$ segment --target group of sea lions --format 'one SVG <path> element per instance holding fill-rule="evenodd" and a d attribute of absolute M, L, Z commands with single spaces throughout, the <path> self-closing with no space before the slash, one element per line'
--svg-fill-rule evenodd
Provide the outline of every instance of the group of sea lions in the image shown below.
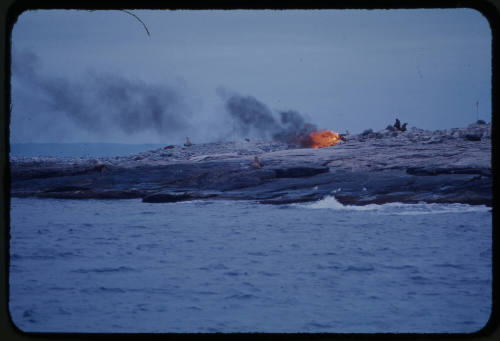
<path fill-rule="evenodd" d="M 400 120 L 396 118 L 396 121 L 394 125 L 392 126 L 398 130 L 403 132 L 407 130 L 406 129 L 407 123 L 405 123 L 401 126 Z"/>

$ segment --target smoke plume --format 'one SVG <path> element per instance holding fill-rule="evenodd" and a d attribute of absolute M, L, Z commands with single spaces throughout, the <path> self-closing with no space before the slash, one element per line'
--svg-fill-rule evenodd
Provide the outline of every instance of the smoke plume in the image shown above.
<path fill-rule="evenodd" d="M 238 135 L 243 136 L 257 136 L 261 138 L 267 138 L 280 130 L 280 126 L 275 120 L 269 108 L 258 100 L 251 96 L 242 96 L 234 94 L 226 100 L 226 109 L 234 121 Z"/>
<path fill-rule="evenodd" d="M 234 123 L 234 127 L 239 135 L 243 137 L 254 136 L 265 139 L 272 139 L 278 141 L 289 143 L 298 143 L 298 141 L 306 136 L 311 132 L 318 129 L 314 124 L 308 123 L 298 111 L 290 110 L 276 112 L 279 119 L 276 119 L 271 110 L 264 104 L 251 96 L 243 96 L 232 92 L 231 96 L 223 95 L 226 101 L 225 105 L 226 109 Z"/>
<path fill-rule="evenodd" d="M 248 137 L 294 143 L 301 141 L 311 132 L 316 130 L 316 126 L 307 122 L 302 114 L 296 111 L 273 111 L 267 106 L 252 96 L 245 96 L 219 88 L 217 92 L 222 98 L 227 116 L 219 115 L 220 111 L 213 113 L 199 112 L 194 116 L 191 108 L 198 103 L 198 99 L 192 96 L 187 97 L 181 85 L 163 84 L 150 84 L 138 79 L 130 79 L 120 75 L 105 73 L 90 72 L 80 78 L 60 77 L 42 72 L 42 66 L 36 53 L 14 51 L 12 67 L 12 90 L 13 112 L 11 116 L 11 130 L 14 140 L 44 142 L 84 142 L 164 142 L 183 141 L 186 136 L 190 136 L 195 143 L 201 136 L 207 141 L 234 139 Z"/>
<path fill-rule="evenodd" d="M 50 121 L 55 125 L 60 121 L 69 120 L 78 128 L 86 131 L 94 136 L 106 136 L 117 132 L 123 136 L 142 133 L 153 133 L 166 138 L 188 127 L 188 117 L 191 113 L 189 106 L 176 86 L 148 84 L 140 80 L 133 80 L 117 75 L 104 73 L 90 72 L 78 80 L 42 74 L 38 57 L 29 51 L 21 53 L 13 53 L 12 76 L 22 90 L 17 93 L 30 89 L 30 97 L 37 96 L 45 106 L 43 115 L 45 120 Z M 15 112 L 21 116 L 27 113 Z M 33 109 L 31 115 L 35 114 Z"/>

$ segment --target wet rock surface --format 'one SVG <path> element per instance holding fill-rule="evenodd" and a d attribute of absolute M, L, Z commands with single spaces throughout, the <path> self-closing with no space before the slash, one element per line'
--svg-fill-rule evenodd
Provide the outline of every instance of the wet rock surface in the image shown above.
<path fill-rule="evenodd" d="M 106 158 L 53 158 L 47 157 L 11 158 L 11 195 L 17 197 L 39 197 L 85 199 L 118 199 L 141 198 L 146 202 L 170 202 L 211 198 L 242 200 L 256 200 L 264 204 L 282 204 L 317 200 L 330 195 L 345 204 L 357 205 L 392 202 L 425 202 L 482 204 L 491 205 L 492 195 L 491 150 L 491 126 L 487 124 L 472 124 L 465 128 L 430 131 L 413 128 L 402 131 L 387 129 L 377 132 L 367 130 L 361 134 L 349 136 L 345 143 L 320 149 L 300 148 L 283 143 L 251 141 L 199 144 L 188 146 L 168 146 L 155 150 L 122 157 Z M 262 168 L 251 167 L 256 155 Z"/>

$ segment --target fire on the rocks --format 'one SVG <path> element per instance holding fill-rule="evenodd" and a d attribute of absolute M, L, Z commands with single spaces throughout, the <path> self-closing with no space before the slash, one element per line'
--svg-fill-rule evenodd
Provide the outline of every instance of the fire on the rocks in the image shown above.
<path fill-rule="evenodd" d="M 310 133 L 304 138 L 300 138 L 300 144 L 303 146 L 317 149 L 318 148 L 333 146 L 341 141 L 345 141 L 346 139 L 338 133 L 328 130 L 324 129 L 319 131 L 314 131 Z"/>

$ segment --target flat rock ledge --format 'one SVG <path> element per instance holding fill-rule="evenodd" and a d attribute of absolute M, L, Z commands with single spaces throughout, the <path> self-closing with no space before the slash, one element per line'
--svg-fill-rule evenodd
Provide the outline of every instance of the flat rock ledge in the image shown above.
<path fill-rule="evenodd" d="M 348 137 L 345 143 L 321 149 L 302 148 L 277 142 L 253 141 L 195 144 L 189 147 L 172 146 L 123 157 L 105 158 L 62 158 L 42 157 L 10 159 L 11 181 L 11 196 L 16 197 L 27 197 L 73 199 L 140 199 L 149 203 L 166 203 L 190 200 L 222 199 L 231 200 L 253 200 L 263 204 L 286 204 L 319 200 L 332 195 L 340 202 L 347 205 L 381 204 L 391 202 L 416 203 L 461 203 L 492 206 L 491 137 L 491 125 L 478 123 L 467 127 L 448 130 L 429 131 L 413 128 L 402 133 L 387 129 L 377 132 L 368 130 L 361 134 Z M 262 167 L 256 169 L 251 165 L 256 155 Z"/>

